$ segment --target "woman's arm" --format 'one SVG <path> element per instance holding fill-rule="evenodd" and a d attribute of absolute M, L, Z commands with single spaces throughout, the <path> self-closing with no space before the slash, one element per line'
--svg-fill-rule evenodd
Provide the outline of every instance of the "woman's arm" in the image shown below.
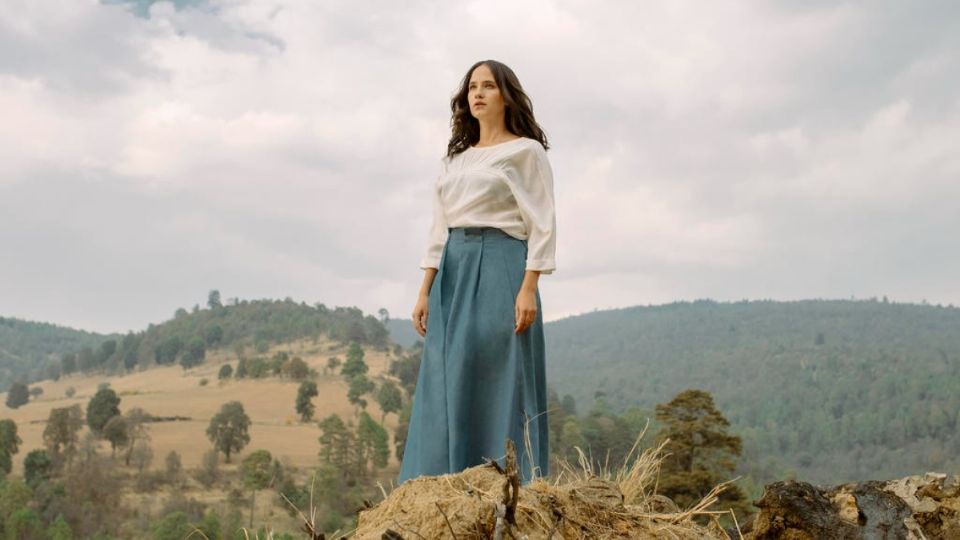
<path fill-rule="evenodd" d="M 428 316 L 429 292 L 435 277 L 438 272 L 437 268 L 429 267 L 425 269 L 424 276 L 412 316 L 413 325 L 415 330 L 423 337 L 425 336 Z"/>
<path fill-rule="evenodd" d="M 526 270 L 522 284 L 515 303 L 515 333 L 519 334 L 526 330 L 536 319 L 537 312 L 536 299 L 536 295 L 539 277 L 541 272 L 536 270 Z"/>

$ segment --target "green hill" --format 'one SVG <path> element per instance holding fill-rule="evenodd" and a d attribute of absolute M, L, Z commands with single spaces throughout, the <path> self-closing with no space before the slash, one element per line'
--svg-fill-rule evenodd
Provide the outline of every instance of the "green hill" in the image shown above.
<path fill-rule="evenodd" d="M 406 349 L 412 346 L 418 341 L 424 340 L 413 328 L 411 319 L 391 319 L 384 323 L 389 332 L 390 340 L 395 343 L 400 345 Z"/>
<path fill-rule="evenodd" d="M 356 343 L 384 350 L 390 345 L 387 329 L 376 317 L 364 314 L 359 308 L 338 306 L 331 309 L 321 303 L 310 305 L 291 300 L 238 300 L 228 305 L 221 305 L 218 299 L 206 309 L 178 309 L 172 319 L 126 335 L 98 335 L 37 323 L 27 323 L 13 319 L 0 319 L 0 371 L 0 391 L 4 391 L 13 381 L 21 379 L 29 383 L 77 372 L 111 374 L 119 374 L 152 366 L 178 363 L 187 368 L 203 363 L 208 349 L 227 349 L 242 357 L 247 352 L 258 354 L 266 352 L 271 346 L 300 339 L 324 336 L 341 344 Z"/>
<path fill-rule="evenodd" d="M 16 380 L 37 380 L 48 376 L 47 367 L 59 365 L 62 354 L 86 347 L 97 347 L 111 336 L 78 330 L 47 323 L 27 321 L 9 317 L 0 317 L 0 392 L 4 391 Z"/>
<path fill-rule="evenodd" d="M 870 301 L 763 301 L 724 303 L 707 300 L 594 312 L 546 324 L 548 379 L 560 394 L 571 394 L 584 411 L 600 396 L 614 411 L 636 406 L 649 411 L 688 387 L 708 390 L 745 444 L 741 470 L 761 482 L 794 472 L 802 479 L 820 482 L 896 477 L 928 470 L 960 472 L 960 308 Z"/>

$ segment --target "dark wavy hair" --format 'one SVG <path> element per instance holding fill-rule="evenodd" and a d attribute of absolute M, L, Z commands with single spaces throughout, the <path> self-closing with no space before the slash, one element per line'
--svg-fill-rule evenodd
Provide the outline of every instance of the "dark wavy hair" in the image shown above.
<path fill-rule="evenodd" d="M 531 100 L 524 91 L 515 73 L 503 63 L 493 60 L 483 60 L 477 62 L 468 70 L 461 83 L 459 90 L 451 99 L 451 119 L 452 135 L 448 145 L 447 156 L 451 157 L 465 150 L 479 141 L 480 129 L 478 120 L 471 115 L 468 98 L 470 77 L 475 69 L 484 64 L 491 70 L 505 103 L 505 123 L 507 130 L 515 135 L 527 137 L 539 141 L 545 150 L 549 149 L 546 136 L 534 117 Z"/>

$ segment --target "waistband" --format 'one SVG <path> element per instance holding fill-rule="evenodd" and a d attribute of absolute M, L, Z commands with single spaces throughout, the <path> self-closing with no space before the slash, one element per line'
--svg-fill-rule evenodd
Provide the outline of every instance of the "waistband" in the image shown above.
<path fill-rule="evenodd" d="M 487 238 L 514 238 L 498 227 L 481 226 L 476 227 L 456 227 L 448 228 L 449 235 L 450 239 L 465 240 Z"/>

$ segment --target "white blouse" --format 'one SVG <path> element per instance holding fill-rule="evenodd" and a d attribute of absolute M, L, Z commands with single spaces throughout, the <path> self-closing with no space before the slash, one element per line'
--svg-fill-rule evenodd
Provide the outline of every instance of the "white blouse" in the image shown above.
<path fill-rule="evenodd" d="M 538 270 L 542 274 L 551 274 L 555 269 L 556 223 L 552 171 L 543 146 L 535 139 L 522 137 L 486 147 L 471 147 L 451 158 L 444 156 L 440 173 L 433 190 L 433 218 L 429 233 L 426 253 L 420 262 L 419 268 L 438 268 L 449 232 L 447 227 L 466 227 L 487 226 L 500 228 L 509 235 L 521 240 L 527 240 L 526 270 Z"/>

